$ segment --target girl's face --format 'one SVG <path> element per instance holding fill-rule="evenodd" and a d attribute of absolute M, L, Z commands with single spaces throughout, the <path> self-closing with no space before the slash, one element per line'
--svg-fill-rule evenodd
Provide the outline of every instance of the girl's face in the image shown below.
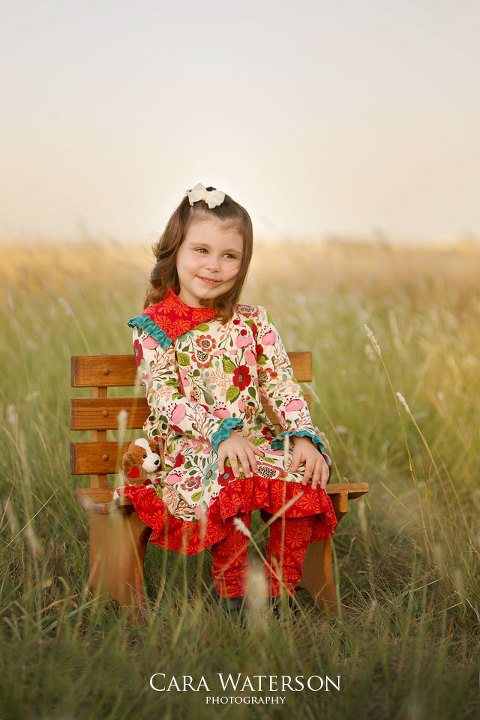
<path fill-rule="evenodd" d="M 240 271 L 243 248 L 243 238 L 235 224 L 209 215 L 193 220 L 177 253 L 176 264 L 180 287 L 179 298 L 191 307 L 201 307 L 200 300 L 212 301 L 232 288 Z"/>

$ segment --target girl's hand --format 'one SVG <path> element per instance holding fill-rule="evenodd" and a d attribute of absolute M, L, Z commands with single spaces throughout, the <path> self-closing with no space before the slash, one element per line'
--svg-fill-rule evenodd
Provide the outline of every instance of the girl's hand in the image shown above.
<path fill-rule="evenodd" d="M 326 462 L 312 441 L 306 437 L 297 437 L 293 436 L 291 439 L 294 445 L 292 453 L 292 461 L 289 468 L 290 472 L 297 472 L 301 464 L 305 463 L 305 471 L 301 483 L 305 486 L 312 477 L 312 489 L 316 489 L 319 482 L 322 489 L 325 489 L 328 482 L 330 471 Z"/>
<path fill-rule="evenodd" d="M 245 477 L 251 477 L 252 474 L 257 472 L 257 468 L 256 455 L 263 456 L 263 452 L 246 438 L 233 431 L 227 439 L 220 442 L 218 446 L 218 469 L 220 473 L 224 473 L 224 465 L 226 458 L 229 458 L 232 469 L 235 477 L 238 478 L 240 474 L 238 462 L 239 460 Z"/>

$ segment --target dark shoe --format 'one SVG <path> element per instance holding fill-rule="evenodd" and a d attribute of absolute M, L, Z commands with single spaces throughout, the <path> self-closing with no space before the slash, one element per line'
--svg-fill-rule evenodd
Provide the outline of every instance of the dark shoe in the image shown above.
<path fill-rule="evenodd" d="M 220 605 L 223 611 L 228 615 L 234 620 L 239 620 L 243 626 L 246 622 L 245 613 L 245 600 L 244 596 L 240 596 L 232 598 L 220 598 Z"/>
<path fill-rule="evenodd" d="M 299 611 L 298 604 L 294 596 L 288 596 L 288 598 L 284 597 L 270 597 L 269 602 L 274 617 L 279 620 L 291 619 L 293 623 L 296 623 L 299 615 Z"/>

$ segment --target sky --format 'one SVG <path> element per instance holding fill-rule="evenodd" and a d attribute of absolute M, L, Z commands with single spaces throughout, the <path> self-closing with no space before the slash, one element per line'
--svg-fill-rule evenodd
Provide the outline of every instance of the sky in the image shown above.
<path fill-rule="evenodd" d="M 318 239 L 332 236 L 383 237 L 395 242 L 442 242 L 480 234 L 480 5 L 478 0 L 345 0 L 335 3 L 322 0 L 244 0 L 240 2 L 210 0 L 0 0 L 0 93 L 0 240 L 109 238 L 142 242 L 156 238 L 187 189 L 199 182 L 225 190 L 249 210 L 257 236 Z"/>

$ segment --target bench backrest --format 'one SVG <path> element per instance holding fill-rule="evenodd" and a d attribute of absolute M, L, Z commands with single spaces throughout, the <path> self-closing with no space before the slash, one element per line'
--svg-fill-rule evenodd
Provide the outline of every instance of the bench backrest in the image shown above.
<path fill-rule="evenodd" d="M 90 488 L 108 487 L 108 475 L 118 472 L 123 454 L 127 450 L 130 440 L 120 443 L 115 439 L 109 439 L 118 429 L 118 416 L 121 409 L 127 412 L 127 429 L 141 429 L 149 411 L 145 396 L 108 397 L 108 388 L 130 387 L 139 386 L 138 392 L 143 394 L 143 389 L 137 378 L 137 369 L 133 355 L 95 355 L 93 356 L 73 356 L 71 360 L 71 383 L 73 388 L 92 388 L 92 397 L 72 398 L 70 405 L 70 429 L 77 431 L 91 431 L 91 441 L 71 443 L 70 462 L 72 475 L 91 474 Z M 297 382 L 310 382 L 312 378 L 312 359 L 311 352 L 291 352 L 289 356 Z M 269 404 L 264 400 L 263 405 L 266 412 L 273 423 L 278 426 L 278 421 Z M 310 395 L 305 394 L 306 399 L 310 407 Z"/>

